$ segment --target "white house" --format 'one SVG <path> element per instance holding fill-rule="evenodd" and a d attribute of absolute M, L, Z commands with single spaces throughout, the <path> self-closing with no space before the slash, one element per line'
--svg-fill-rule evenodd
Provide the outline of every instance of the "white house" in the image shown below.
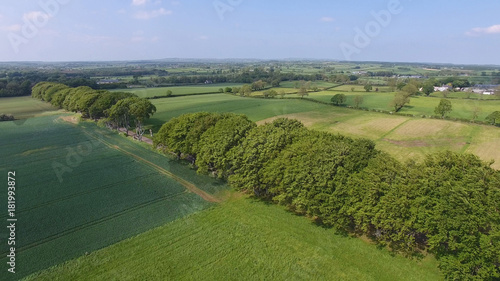
<path fill-rule="evenodd" d="M 445 86 L 438 87 L 434 87 L 434 91 L 436 92 L 440 91 L 438 92 L 442 92 L 450 90 L 451 88 L 450 86 L 444 85 Z"/>

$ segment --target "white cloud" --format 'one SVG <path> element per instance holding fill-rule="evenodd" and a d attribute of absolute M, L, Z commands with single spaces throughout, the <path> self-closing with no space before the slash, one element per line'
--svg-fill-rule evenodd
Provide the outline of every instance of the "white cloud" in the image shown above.
<path fill-rule="evenodd" d="M 21 30 L 22 26 L 20 24 L 16 24 L 14 25 L 0 26 L 0 31 L 13 32 L 17 32 Z"/>
<path fill-rule="evenodd" d="M 147 2 L 147 0 L 132 0 L 132 5 L 137 6 L 145 5 Z"/>
<path fill-rule="evenodd" d="M 158 10 L 154 10 L 149 12 L 145 11 L 141 11 L 136 13 L 134 16 L 135 19 L 146 20 L 147 20 L 160 16 L 171 15 L 172 13 L 172 11 L 168 10 L 163 9 L 165 8 L 161 8 Z"/>
<path fill-rule="evenodd" d="M 466 32 L 466 35 L 471 36 L 477 36 L 487 34 L 500 34 L 500 25 L 494 25 L 489 27 L 483 28 L 474 28 L 469 31 Z"/>
<path fill-rule="evenodd" d="M 208 36 L 204 35 L 202 36 L 200 36 L 199 39 L 202 40 L 207 40 L 210 38 Z"/>
<path fill-rule="evenodd" d="M 133 42 L 141 42 L 145 40 L 145 38 L 141 36 L 134 36 L 136 37 L 132 37 L 131 40 Z"/>
<path fill-rule="evenodd" d="M 320 21 L 325 22 L 333 22 L 335 19 L 331 17 L 322 17 L 320 20 Z"/>

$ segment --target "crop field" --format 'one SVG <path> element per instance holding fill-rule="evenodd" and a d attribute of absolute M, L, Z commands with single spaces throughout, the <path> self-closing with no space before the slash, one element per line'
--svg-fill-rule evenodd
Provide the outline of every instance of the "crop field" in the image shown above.
<path fill-rule="evenodd" d="M 216 84 L 193 86 L 186 86 L 162 87 L 148 88 L 122 89 L 114 90 L 112 91 L 127 92 L 131 92 L 142 98 L 158 96 L 163 96 L 167 95 L 167 91 L 171 90 L 173 96 L 178 95 L 200 94 L 207 93 L 217 93 L 221 87 L 223 89 L 226 87 L 238 87 L 243 84 L 225 83 L 221 84 Z"/>
<path fill-rule="evenodd" d="M 106 248 L 63 264 L 29 277 L 28 280 L 219 280 L 442 280 L 435 258 L 427 257 L 420 260 L 411 260 L 398 255 L 393 255 L 387 251 L 357 238 L 348 237 L 338 234 L 332 229 L 322 228 L 311 223 L 308 219 L 291 214 L 281 207 L 232 195 L 227 201 L 215 207 L 183 218 Z"/>
<path fill-rule="evenodd" d="M 332 108 L 330 106 L 309 102 L 305 102 L 297 100 L 278 99 L 265 99 L 245 98 L 228 94 L 216 94 L 212 95 L 207 95 L 192 97 L 187 96 L 172 98 L 151 100 L 158 110 L 151 120 L 147 120 L 147 124 L 153 126 L 154 130 L 158 130 L 166 122 L 172 118 L 179 116 L 186 113 L 192 113 L 204 111 L 211 112 L 230 112 L 247 115 L 251 120 L 256 121 L 279 115 L 317 110 L 323 108 Z"/>
<path fill-rule="evenodd" d="M 54 107 L 48 103 L 29 97 L 10 97 L 8 98 L 0 98 L 0 114 L 11 114 L 17 119 L 27 118 L 39 115 L 45 112 L 50 111 L 54 111 L 58 109 Z"/>
<path fill-rule="evenodd" d="M 47 116 L 28 119 L 21 125 L 10 122 L 0 122 L 0 152 L 3 161 L 0 165 L 0 172 L 5 180 L 8 171 L 16 171 L 16 196 L 19 200 L 16 207 L 17 229 L 16 246 L 17 278 L 102 248 L 189 214 L 210 207 L 217 199 L 211 195 L 226 189 L 225 185 L 211 178 L 198 175 L 188 167 L 124 138 L 113 132 L 98 128 L 92 123 L 73 124 L 64 121 L 68 116 Z M 2 244 L 0 250 L 2 264 L 6 263 L 7 244 Z M 1 238 L 5 238 L 8 234 L 5 228 L 0 231 Z M 1 193 L 0 200 L 7 202 L 6 193 Z M 6 212 L 0 218 L 4 222 L 8 216 Z"/>

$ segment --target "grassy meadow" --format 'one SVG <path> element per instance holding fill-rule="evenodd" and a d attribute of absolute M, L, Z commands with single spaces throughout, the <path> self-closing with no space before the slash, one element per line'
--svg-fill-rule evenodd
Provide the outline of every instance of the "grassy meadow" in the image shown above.
<path fill-rule="evenodd" d="M 234 197 L 217 206 L 180 219 L 137 236 L 29 277 L 27 280 L 202 280 L 420 280 L 439 280 L 443 279 L 438 270 L 436 259 L 427 256 L 421 260 L 411 260 L 379 248 L 360 239 L 343 236 L 330 229 L 320 227 L 313 224 L 307 219 L 287 212 L 281 207 L 243 198 Z"/>
<path fill-rule="evenodd" d="M 114 90 L 112 91 L 127 92 L 132 92 L 138 96 L 142 98 L 158 96 L 163 96 L 167 95 L 168 90 L 172 91 L 172 96 L 181 95 L 199 94 L 210 93 L 218 93 L 220 88 L 224 89 L 227 87 L 239 87 L 243 84 L 227 83 L 223 83 L 221 84 L 213 84 L 190 86 L 181 86 L 163 87 L 128 89 L 122 89 Z"/>
<path fill-rule="evenodd" d="M 354 106 L 354 97 L 359 95 L 363 97 L 362 108 L 366 108 L 380 110 L 392 111 L 395 109 L 390 105 L 394 97 L 395 92 L 389 92 L 388 89 L 381 87 L 379 92 L 368 92 L 358 89 L 353 92 L 349 91 L 338 91 L 342 88 L 347 86 L 342 86 L 329 91 L 313 92 L 309 93 L 309 98 L 315 99 L 324 102 L 329 102 L 334 95 L 340 93 L 345 94 L 347 98 L 346 105 L 350 106 Z M 500 100 L 486 99 L 481 100 L 477 99 L 466 99 L 454 98 L 450 100 L 452 104 L 452 111 L 448 116 L 452 118 L 472 119 L 475 108 L 479 108 L 478 120 L 485 120 L 486 116 L 495 111 L 500 110 Z M 434 112 L 435 107 L 439 104 L 441 97 L 433 96 L 428 97 L 422 96 L 411 97 L 409 104 L 399 111 L 400 113 L 417 115 L 419 116 L 424 115 L 429 116 L 436 115 Z"/>

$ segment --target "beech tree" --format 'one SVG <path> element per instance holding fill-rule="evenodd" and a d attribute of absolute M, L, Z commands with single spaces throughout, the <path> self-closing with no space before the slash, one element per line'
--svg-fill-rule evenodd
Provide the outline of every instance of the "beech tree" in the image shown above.
<path fill-rule="evenodd" d="M 439 115 L 443 118 L 450 112 L 452 111 L 452 106 L 451 101 L 450 101 L 446 99 L 441 99 L 439 105 L 435 108 L 434 113 Z"/>
<path fill-rule="evenodd" d="M 410 103 L 410 96 L 405 92 L 400 92 L 396 93 L 394 98 L 392 102 L 391 101 L 391 106 L 394 107 L 394 111 L 397 112 L 399 112 L 406 104 Z"/>
<path fill-rule="evenodd" d="M 203 133 L 200 139 L 199 144 L 196 150 L 197 153 L 196 164 L 199 173 L 211 173 L 215 175 L 219 178 L 226 178 L 230 169 L 231 169 L 228 153 L 231 149 L 239 144 L 245 137 L 248 131 L 256 126 L 256 124 L 243 115 L 230 114 L 228 113 L 213 126 Z"/>
<path fill-rule="evenodd" d="M 331 101 L 333 104 L 338 106 L 344 104 L 346 101 L 346 96 L 343 94 L 338 94 L 334 95 L 331 99 Z"/>

